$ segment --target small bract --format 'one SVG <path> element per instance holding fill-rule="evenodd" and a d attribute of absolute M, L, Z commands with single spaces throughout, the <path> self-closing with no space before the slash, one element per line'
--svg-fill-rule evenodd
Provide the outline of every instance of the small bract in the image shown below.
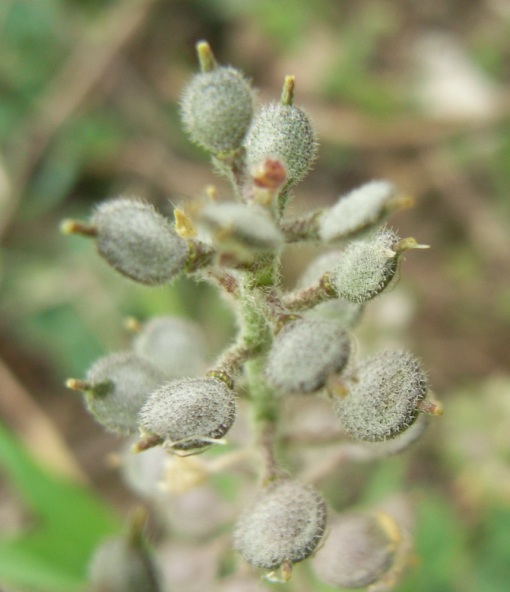
<path fill-rule="evenodd" d="M 354 376 L 346 381 L 347 392 L 345 396 L 334 397 L 333 407 L 343 426 L 354 439 L 368 441 L 380 441 L 395 437 L 413 424 L 419 413 L 416 403 L 425 398 L 428 389 L 426 377 L 417 359 L 406 351 L 386 351 L 368 358 L 357 367 Z"/>
<path fill-rule="evenodd" d="M 319 234 L 321 239 L 326 242 L 334 241 L 363 231 L 382 220 L 387 212 L 388 203 L 395 198 L 396 190 L 394 185 L 387 181 L 380 180 L 367 183 L 360 187 L 355 189 L 342 198 L 331 208 L 325 211 L 320 220 L 319 227 Z"/>
<path fill-rule="evenodd" d="M 169 381 L 153 392 L 141 410 L 139 417 L 139 427 L 146 433 L 160 437 L 171 450 L 178 451 L 190 451 L 205 448 L 227 433 L 234 421 L 236 412 L 234 393 L 222 380 L 213 377 L 188 378 Z"/>
<path fill-rule="evenodd" d="M 121 352 L 108 355 L 96 361 L 86 373 L 86 382 L 90 384 L 90 389 L 85 391 L 85 404 L 94 417 L 110 431 L 122 434 L 136 433 L 137 428 L 138 413 L 150 394 L 154 390 L 166 380 L 166 376 L 156 367 L 132 352 Z"/>
<path fill-rule="evenodd" d="M 320 580 L 332 586 L 350 588 L 363 588 L 380 580 L 390 569 L 394 560 L 398 537 L 398 528 L 394 520 L 388 514 L 363 512 L 350 512 L 334 518 L 324 543 L 312 560 L 313 569 Z"/>
<path fill-rule="evenodd" d="M 364 240 L 360 240 L 350 243 L 343 253 L 343 257 L 336 266 L 329 274 L 329 281 L 332 287 L 337 293 L 338 297 L 356 303 L 361 303 L 372 299 L 385 289 L 397 271 L 400 257 L 398 253 L 392 251 L 392 246 L 399 241 L 399 237 L 393 232 L 383 228 L 374 235 Z"/>
<path fill-rule="evenodd" d="M 126 198 L 118 198 L 101 203 L 94 213 L 91 221 L 96 230 L 96 244 L 99 252 L 113 268 L 122 274 L 140 283 L 150 285 L 160 285 L 170 281 L 184 269 L 188 256 L 188 249 L 186 241 L 177 235 L 172 225 L 150 205 L 138 200 Z"/>
<path fill-rule="evenodd" d="M 303 393 L 313 392 L 324 386 L 327 379 L 330 375 L 339 373 L 345 366 L 349 358 L 350 352 L 350 339 L 345 331 L 342 323 L 333 319 L 313 318 L 301 318 L 286 324 L 276 336 L 267 357 L 266 376 L 269 383 L 274 387 L 286 393 L 292 392 Z"/>
<path fill-rule="evenodd" d="M 280 479 L 267 486 L 253 506 L 242 515 L 236 526 L 234 536 L 234 546 L 247 562 L 256 567 L 275 570 L 285 562 L 295 563 L 306 559 L 315 549 L 323 536 L 326 524 L 326 505 L 321 495 L 311 487 L 290 479 Z"/>

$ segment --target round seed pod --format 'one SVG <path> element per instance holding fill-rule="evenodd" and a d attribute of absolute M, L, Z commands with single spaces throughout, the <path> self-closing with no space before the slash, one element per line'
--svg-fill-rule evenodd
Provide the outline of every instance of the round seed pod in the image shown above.
<path fill-rule="evenodd" d="M 224 436 L 233 424 L 236 410 L 234 393 L 222 380 L 212 377 L 180 379 L 167 382 L 151 394 L 139 414 L 139 427 L 149 434 L 155 435 L 165 440 L 171 449 L 178 451 L 196 450 L 209 446 L 211 442 Z"/>
<path fill-rule="evenodd" d="M 319 224 L 319 237 L 326 242 L 331 242 L 363 231 L 381 221 L 387 212 L 389 202 L 396 197 L 396 187 L 388 181 L 378 180 L 367 183 L 344 196 L 331 208 L 322 215 Z"/>
<path fill-rule="evenodd" d="M 295 563 L 306 559 L 315 549 L 323 536 L 326 524 L 326 504 L 320 494 L 310 487 L 293 480 L 282 479 L 272 482 L 261 494 L 255 504 L 242 515 L 235 528 L 234 537 L 234 546 L 247 562 L 254 566 L 271 570 L 277 569 L 284 561 Z"/>
<path fill-rule="evenodd" d="M 283 392 L 311 393 L 324 386 L 328 376 L 339 373 L 346 366 L 350 353 L 350 340 L 341 323 L 332 319 L 312 318 L 302 318 L 287 323 L 275 337 L 271 348 L 268 354 L 265 372 L 268 382 L 275 388 Z"/>
<path fill-rule="evenodd" d="M 428 426 L 429 422 L 429 418 L 420 412 L 413 424 L 408 427 L 405 431 L 390 439 L 381 441 L 370 441 L 362 443 L 365 448 L 372 458 L 385 458 L 399 454 L 412 446 L 421 438 Z"/>
<path fill-rule="evenodd" d="M 264 251 L 278 249 L 283 243 L 283 236 L 268 212 L 262 207 L 255 204 L 231 203 L 230 202 L 209 204 L 200 211 L 200 224 L 213 234 L 213 241 L 220 250 L 236 250 L 245 248 L 251 251 Z"/>
<path fill-rule="evenodd" d="M 161 588 L 158 581 L 157 569 L 151 556 L 145 547 L 122 537 L 112 537 L 101 544 L 94 554 L 89 567 L 89 579 L 93 592 L 160 592 Z"/>
<path fill-rule="evenodd" d="M 399 255 L 391 250 L 392 246 L 399 241 L 399 237 L 393 232 L 383 228 L 376 234 L 365 240 L 360 240 L 350 243 L 344 252 L 341 260 L 329 275 L 330 284 L 337 293 L 338 297 L 353 302 L 362 303 L 375 297 L 386 288 L 398 269 Z"/>
<path fill-rule="evenodd" d="M 334 319 L 340 323 L 346 329 L 352 329 L 358 324 L 362 317 L 364 309 L 364 304 L 355 302 L 351 302 L 337 298 L 316 305 L 307 312 L 308 316 L 319 317 L 327 319 Z M 315 283 L 326 273 L 333 269 L 341 260 L 344 252 L 340 250 L 336 250 L 321 254 L 311 262 L 299 279 L 297 286 L 300 290 Z"/>
<path fill-rule="evenodd" d="M 145 323 L 133 341 L 133 349 L 141 357 L 148 360 L 165 373 L 167 379 L 172 379 L 196 376 L 202 372 L 206 363 L 206 348 L 204 336 L 199 326 L 188 320 L 176 317 L 166 316 L 152 318 L 149 322 Z"/>
<path fill-rule="evenodd" d="M 177 235 L 172 225 L 149 204 L 134 199 L 119 198 L 101 203 L 93 214 L 91 221 L 96 230 L 96 245 L 101 256 L 120 273 L 140 283 L 150 285 L 160 285 L 171 281 L 185 266 L 188 256 L 188 249 L 186 241 Z"/>
<path fill-rule="evenodd" d="M 406 351 L 387 351 L 368 358 L 357 367 L 354 377 L 346 381 L 347 395 L 334 398 L 333 408 L 346 430 L 354 439 L 368 441 L 380 441 L 392 438 L 406 430 L 416 419 L 418 415 L 417 403 L 425 398 L 428 389 L 426 377 L 417 359 Z"/>
<path fill-rule="evenodd" d="M 380 513 L 351 512 L 335 517 L 332 521 L 328 534 L 323 545 L 312 559 L 312 566 L 318 578 L 325 583 L 335 587 L 356 588 L 363 588 L 380 580 L 390 569 L 395 558 L 398 538 L 398 527 L 393 519 L 389 515 Z"/>
<path fill-rule="evenodd" d="M 85 403 L 88 409 L 100 423 L 110 431 L 121 434 L 135 433 L 137 429 L 137 420 L 139 411 L 147 399 L 150 393 L 166 380 L 166 376 L 157 368 L 147 361 L 132 353 L 114 353 L 97 360 L 86 373 L 86 382 L 90 384 L 91 388 L 85 391 Z"/>
<path fill-rule="evenodd" d="M 249 130 L 244 143 L 246 150 L 247 166 L 252 167 L 258 165 L 269 157 L 280 161 L 285 165 L 287 172 L 287 186 L 294 184 L 303 178 L 310 170 L 317 155 L 318 146 L 314 129 L 308 115 L 296 106 L 271 103 L 258 114 Z"/>
<path fill-rule="evenodd" d="M 231 67 L 217 67 L 209 71 L 196 74 L 184 90 L 181 103 L 181 116 L 184 127 L 193 141 L 212 153 L 217 154 L 232 152 L 240 147 L 252 119 L 254 108 L 254 96 L 249 83 L 238 70 Z"/>

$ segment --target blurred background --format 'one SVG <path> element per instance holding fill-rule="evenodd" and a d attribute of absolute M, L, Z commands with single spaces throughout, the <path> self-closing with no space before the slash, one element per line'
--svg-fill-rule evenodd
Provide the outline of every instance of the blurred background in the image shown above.
<path fill-rule="evenodd" d="M 329 491 L 343 490 L 339 500 L 376 499 L 401 488 L 417 493 L 416 562 L 397 591 L 507 591 L 510 586 L 510 349 L 508 345 L 510 320 L 510 4 L 505 0 L 278 0 L 2 0 L 0 6 L 0 581 L 16 590 L 76 590 L 92 547 L 104 533 L 115 531 L 135 499 L 105 457 L 120 445 L 89 418 L 79 399 L 62 386 L 68 376 L 80 377 L 96 357 L 127 347 L 130 339 L 123 322 L 128 315 L 142 318 L 167 313 L 193 317 L 205 328 L 213 354 L 232 336 L 233 321 L 224 304 L 209 287 L 180 280 L 170 288 L 146 289 L 115 275 L 97 256 L 91 242 L 58 233 L 62 218 L 86 218 L 95 202 L 120 194 L 142 196 L 170 214 L 173 206 L 203 195 L 205 186 L 215 183 L 221 196 L 228 197 L 228 187 L 212 173 L 207 155 L 190 143 L 180 128 L 178 105 L 181 89 L 196 68 L 194 42 L 207 38 L 220 62 L 240 67 L 258 88 L 260 102 L 278 98 L 285 74 L 296 75 L 296 104 L 306 109 L 317 126 L 321 152 L 313 172 L 296 189 L 291 214 L 332 203 L 342 194 L 370 179 L 387 178 L 416 200 L 415 208 L 397 214 L 390 223 L 404 236 L 412 236 L 432 249 L 408 254 L 398 286 L 371 306 L 357 333 L 362 351 L 387 346 L 410 347 L 421 359 L 446 410 L 414 450 L 402 456 L 341 473 L 329 483 Z M 317 248 L 291 247 L 285 259 L 285 282 L 290 288 Z M 76 525 L 76 549 L 62 552 L 62 532 L 51 521 L 73 523 L 80 511 L 91 518 Z M 193 591 L 183 583 L 177 592 Z"/>

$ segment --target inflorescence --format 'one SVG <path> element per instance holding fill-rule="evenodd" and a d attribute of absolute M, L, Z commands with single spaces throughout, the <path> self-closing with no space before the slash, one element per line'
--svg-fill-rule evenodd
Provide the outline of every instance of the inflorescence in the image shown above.
<path fill-rule="evenodd" d="M 147 202 L 121 196 L 98 204 L 88 221 L 66 220 L 62 231 L 92 237 L 102 258 L 119 273 L 148 287 L 168 284 L 180 273 L 215 284 L 232 301 L 239 327 L 236 341 L 208 366 L 201 329 L 190 321 L 162 316 L 143 324 L 135 322 L 137 333 L 131 350 L 108 355 L 95 362 L 82 379 L 68 379 L 67 386 L 82 392 L 86 407 L 108 431 L 133 438 L 132 451 L 143 454 L 159 446 L 166 455 L 178 459 L 185 473 L 190 456 L 224 443 L 235 421 L 240 397 L 250 403 L 254 446 L 259 452 L 259 494 L 240 516 L 234 529 L 233 547 L 250 565 L 265 571 L 270 580 L 288 581 L 294 564 L 314 555 L 312 563 L 318 578 L 334 586 L 361 587 L 380 582 L 393 582 L 396 563 L 401 562 L 404 529 L 390 513 L 370 509 L 334 514 L 319 491 L 282 469 L 278 457 L 282 403 L 298 396 L 326 398 L 351 446 L 374 458 L 395 453 L 414 441 L 423 430 L 422 413 L 441 415 L 441 406 L 432 398 L 421 363 L 408 351 L 384 351 L 358 361 L 351 333 L 368 303 L 393 285 L 406 251 L 424 247 L 411 238 L 402 238 L 385 224 L 389 215 L 411 203 L 390 181 L 373 180 L 341 197 L 335 205 L 292 218 L 285 213 L 293 187 L 309 172 L 317 156 L 317 139 L 310 116 L 294 104 L 294 76 L 286 77 L 280 100 L 255 111 L 255 94 L 248 80 L 236 68 L 218 65 L 207 42 L 196 44 L 201 71 L 192 78 L 182 94 L 181 113 L 184 128 L 192 140 L 211 154 L 215 170 L 231 181 L 235 201 L 211 201 L 195 209 L 192 216 L 176 208 L 173 222 Z M 159 590 L 156 571 L 144 546 L 121 538 L 105 543 L 92 563 L 92 582 L 109 582 L 109 590 Z M 310 266 L 295 290 L 286 293 L 281 286 L 281 259 L 286 243 L 311 242 L 330 249 Z M 130 577 L 138 579 L 135 588 L 127 586 Z M 169 482 L 169 489 L 179 490 L 179 484 Z M 167 479 L 179 479 L 177 469 Z"/>

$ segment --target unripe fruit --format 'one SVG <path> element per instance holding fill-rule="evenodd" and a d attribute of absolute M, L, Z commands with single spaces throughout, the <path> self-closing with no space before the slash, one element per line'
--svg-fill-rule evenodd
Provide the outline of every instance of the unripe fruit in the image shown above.
<path fill-rule="evenodd" d="M 266 376 L 269 383 L 275 388 L 285 392 L 309 393 L 317 390 L 323 386 L 330 375 L 339 373 L 345 366 L 350 354 L 350 341 L 344 329 L 342 324 L 333 319 L 311 318 L 302 318 L 287 323 L 276 336 L 267 357 Z"/>
<path fill-rule="evenodd" d="M 231 389 L 220 379 L 213 377 L 200 378 L 178 379 L 166 383 L 152 393 L 140 412 L 139 419 L 139 427 L 149 434 L 160 437 L 172 449 L 178 451 L 198 450 L 207 446 L 227 433 L 234 421 L 236 409 L 234 395 Z"/>
<path fill-rule="evenodd" d="M 266 209 L 256 204 L 230 203 L 225 202 L 206 205 L 200 212 L 200 222 L 207 230 L 211 232 L 213 241 L 219 250 L 225 251 L 232 250 L 265 251 L 278 249 L 283 243 L 283 236 Z"/>
<path fill-rule="evenodd" d="M 326 505 L 322 497 L 313 488 L 292 480 L 283 479 L 272 482 L 262 493 L 253 506 L 242 515 L 236 526 L 234 536 L 234 546 L 247 562 L 254 566 L 271 570 L 276 569 L 285 562 L 295 563 L 306 559 L 315 549 L 323 536 L 326 524 Z"/>
<path fill-rule="evenodd" d="M 152 318 L 149 322 L 143 325 L 133 342 L 134 351 L 140 356 L 152 363 L 165 373 L 167 379 L 171 379 L 196 376 L 203 371 L 206 357 L 206 349 L 204 337 L 198 325 L 188 320 L 176 317 L 166 316 Z"/>
<path fill-rule="evenodd" d="M 252 167 L 258 165 L 269 157 L 281 161 L 287 169 L 287 186 L 294 184 L 300 180 L 309 172 L 316 157 L 318 146 L 314 129 L 308 116 L 300 109 L 292 105 L 272 103 L 265 107 L 254 120 L 245 140 L 247 166 Z"/>
<path fill-rule="evenodd" d="M 375 297 L 385 289 L 397 271 L 400 255 L 392 250 L 392 246 L 399 242 L 399 237 L 392 231 L 382 228 L 378 233 L 364 240 L 360 240 L 350 243 L 344 252 L 341 260 L 329 274 L 329 283 L 336 292 L 338 297 L 353 302 L 362 303 Z"/>
<path fill-rule="evenodd" d="M 320 303 L 309 310 L 309 316 L 316 316 L 328 319 L 334 319 L 340 323 L 346 329 L 351 329 L 355 327 L 363 316 L 364 304 L 355 302 L 351 302 L 337 298 L 333 299 Z M 343 256 L 343 251 L 339 250 L 324 253 L 312 261 L 300 278 L 297 285 L 300 290 L 318 282 L 323 275 L 333 269 L 341 260 Z"/>
<path fill-rule="evenodd" d="M 149 285 L 159 285 L 171 281 L 185 266 L 188 255 L 188 249 L 186 241 L 177 235 L 172 225 L 149 204 L 133 199 L 119 198 L 101 203 L 93 214 L 92 223 L 96 230 L 96 242 L 99 253 L 120 273 L 138 282 Z"/>
<path fill-rule="evenodd" d="M 319 234 L 321 239 L 326 242 L 335 241 L 362 231 L 382 220 L 386 214 L 388 203 L 395 198 L 396 191 L 394 185 L 386 181 L 372 181 L 352 191 L 342 198 L 331 208 L 325 211 L 320 220 L 319 227 Z"/>
<path fill-rule="evenodd" d="M 418 415 L 417 403 L 427 395 L 427 379 L 417 359 L 408 352 L 400 351 L 389 351 L 378 354 L 367 359 L 358 366 L 354 376 L 345 383 L 347 395 L 335 397 L 333 407 L 343 426 L 354 439 L 369 441 L 380 441 L 392 438 L 404 431 L 415 421 Z"/>
<path fill-rule="evenodd" d="M 351 512 L 337 517 L 333 520 L 323 546 L 319 550 L 312 560 L 313 569 L 320 580 L 332 586 L 350 588 L 363 588 L 380 580 L 390 569 L 394 560 L 398 541 L 398 526 L 389 515 L 381 513 L 371 513 Z"/>
<path fill-rule="evenodd" d="M 209 71 L 196 74 L 184 90 L 181 105 L 181 115 L 184 126 L 193 141 L 214 154 L 229 153 L 239 148 L 250 124 L 253 115 L 254 103 L 253 93 L 249 83 L 238 70 L 230 67 L 216 67 Z"/>
<path fill-rule="evenodd" d="M 92 559 L 89 569 L 89 578 L 92 588 L 92 592 L 160 592 L 155 564 L 147 550 L 138 542 L 134 542 L 122 537 L 114 537 L 104 541 L 96 551 Z"/>
<path fill-rule="evenodd" d="M 122 434 L 136 433 L 137 429 L 137 421 L 138 413 L 152 391 L 166 380 L 166 376 L 157 368 L 147 361 L 132 353 L 114 353 L 97 360 L 86 373 L 86 384 L 90 387 L 85 390 L 85 404 L 94 417 L 110 431 Z"/>

